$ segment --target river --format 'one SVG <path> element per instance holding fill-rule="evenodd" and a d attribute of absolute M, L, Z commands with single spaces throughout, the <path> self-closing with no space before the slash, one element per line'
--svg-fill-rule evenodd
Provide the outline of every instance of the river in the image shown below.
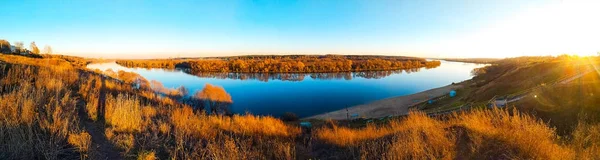
<path fill-rule="evenodd" d="M 243 113 L 247 112 L 260 115 L 266 115 L 279 116 L 286 112 L 292 112 L 300 117 L 304 117 L 337 110 L 386 98 L 412 94 L 472 78 L 471 70 L 484 66 L 480 64 L 443 61 L 438 68 L 389 71 L 365 72 L 297 74 L 274 74 L 220 73 L 205 73 L 193 75 L 177 70 L 130 68 L 123 67 L 114 62 L 89 64 L 87 68 L 104 70 L 109 69 L 116 71 L 121 70 L 138 73 L 149 80 L 161 81 L 165 87 L 175 88 L 184 85 L 192 94 L 203 88 L 206 83 L 221 86 L 231 95 L 233 100 L 232 111 L 236 113 Z"/>

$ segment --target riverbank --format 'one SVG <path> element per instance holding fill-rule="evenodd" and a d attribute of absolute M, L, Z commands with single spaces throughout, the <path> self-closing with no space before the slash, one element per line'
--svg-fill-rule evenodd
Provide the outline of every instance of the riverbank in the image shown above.
<path fill-rule="evenodd" d="M 351 116 L 358 114 L 358 117 L 365 118 L 375 118 L 384 117 L 390 115 L 404 115 L 408 114 L 410 106 L 426 101 L 431 98 L 441 96 L 459 88 L 463 88 L 461 84 L 455 84 L 442 87 L 436 88 L 413 94 L 409 95 L 395 97 L 379 100 L 366 104 L 359 105 L 348 108 L 317 115 L 304 118 L 305 119 L 325 119 L 344 120 Z"/>

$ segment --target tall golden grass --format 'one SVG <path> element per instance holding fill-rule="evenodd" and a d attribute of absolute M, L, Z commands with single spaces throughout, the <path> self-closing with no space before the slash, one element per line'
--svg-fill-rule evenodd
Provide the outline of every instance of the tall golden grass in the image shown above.
<path fill-rule="evenodd" d="M 528 115 L 523 115 L 516 111 L 512 111 L 495 109 L 496 110 L 478 110 L 455 114 L 444 120 L 434 119 L 422 113 L 411 113 L 407 118 L 394 121 L 379 127 L 370 126 L 360 129 L 352 129 L 336 126 L 318 129 L 315 137 L 321 141 L 338 146 L 358 149 L 362 157 L 382 159 L 494 159 L 498 158 L 505 159 L 574 159 L 581 152 L 571 145 L 564 144 L 565 141 L 556 135 L 555 131 L 544 123 Z M 597 145 L 600 141 L 594 141 L 590 143 Z M 582 135 L 573 135 L 577 138 Z M 579 143 L 575 141 L 573 145 Z M 373 147 L 378 145 L 383 147 Z M 596 157 L 590 154 L 591 157 Z"/>
<path fill-rule="evenodd" d="M 107 95 L 105 107 L 106 107 L 105 118 L 107 123 L 113 127 L 116 131 L 121 132 L 134 132 L 142 130 L 142 113 L 140 101 L 135 97 L 130 96 L 121 94 L 115 97 L 109 94 Z"/>
<path fill-rule="evenodd" d="M 179 157 L 192 158 L 211 157 L 215 159 L 257 159 L 289 159 L 293 158 L 294 152 L 293 140 L 300 132 L 299 128 L 284 124 L 281 120 L 270 117 L 265 117 L 249 115 L 242 116 L 238 115 L 231 117 L 216 115 L 207 115 L 203 112 L 194 112 L 191 107 L 184 107 L 173 110 L 171 117 L 176 142 L 178 147 L 175 148 L 174 154 Z M 208 143 L 208 146 L 203 146 L 202 143 L 193 143 L 198 141 Z"/>
<path fill-rule="evenodd" d="M 73 71 L 67 68 L 63 69 L 56 67 L 46 67 L 42 68 L 34 66 L 0 62 L 0 67 L 3 74 L 0 74 L 0 105 L 0 151 L 0 159 L 55 159 L 60 156 L 67 158 L 71 156 L 78 157 L 72 151 L 68 150 L 70 146 L 67 140 L 70 131 L 78 130 L 78 119 L 76 109 L 76 98 L 69 88 L 73 87 L 73 83 L 79 79 L 78 74 L 74 73 L 64 73 Z M 8 58 L 1 56 L 2 62 Z M 22 59 L 20 58 L 11 59 L 9 60 Z"/>
<path fill-rule="evenodd" d="M 74 146 L 78 151 L 86 153 L 89 152 L 89 151 L 91 147 L 91 136 L 89 133 L 85 132 L 80 132 L 82 133 L 70 134 L 69 133 L 68 143 Z"/>

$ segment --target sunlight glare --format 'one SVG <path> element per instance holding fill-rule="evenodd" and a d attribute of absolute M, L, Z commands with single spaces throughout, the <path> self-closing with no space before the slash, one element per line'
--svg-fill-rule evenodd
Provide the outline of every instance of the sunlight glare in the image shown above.
<path fill-rule="evenodd" d="M 598 15 L 600 15 L 600 1 L 566 1 L 545 6 L 529 10 L 506 20 L 498 22 L 473 34 L 446 42 L 441 44 L 440 48 L 442 52 L 453 52 L 452 54 L 464 55 L 466 57 L 481 57 L 482 55 L 498 57 L 511 57 L 527 55 L 546 55 L 573 54 L 583 56 L 595 55 L 600 49 L 600 29 L 600 21 L 598 21 Z"/>

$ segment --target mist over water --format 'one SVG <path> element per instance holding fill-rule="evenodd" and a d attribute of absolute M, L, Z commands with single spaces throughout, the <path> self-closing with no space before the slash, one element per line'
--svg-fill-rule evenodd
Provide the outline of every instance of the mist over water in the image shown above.
<path fill-rule="evenodd" d="M 162 82 L 165 87 L 175 88 L 183 85 L 193 93 L 202 89 L 206 83 L 221 86 L 231 95 L 233 100 L 232 111 L 238 113 L 250 112 L 254 114 L 278 116 L 286 112 L 291 112 L 303 117 L 333 111 L 382 99 L 387 98 L 412 94 L 472 78 L 470 72 L 475 68 L 484 66 L 480 64 L 442 61 L 441 67 L 433 68 L 424 68 L 409 70 L 362 72 L 325 73 L 285 73 L 281 74 L 255 73 L 202 73 L 190 74 L 177 70 L 130 68 L 123 67 L 113 62 L 107 63 L 90 64 L 87 68 L 105 70 L 110 68 L 114 71 L 123 70 L 138 73 L 150 81 L 155 80 Z"/>

